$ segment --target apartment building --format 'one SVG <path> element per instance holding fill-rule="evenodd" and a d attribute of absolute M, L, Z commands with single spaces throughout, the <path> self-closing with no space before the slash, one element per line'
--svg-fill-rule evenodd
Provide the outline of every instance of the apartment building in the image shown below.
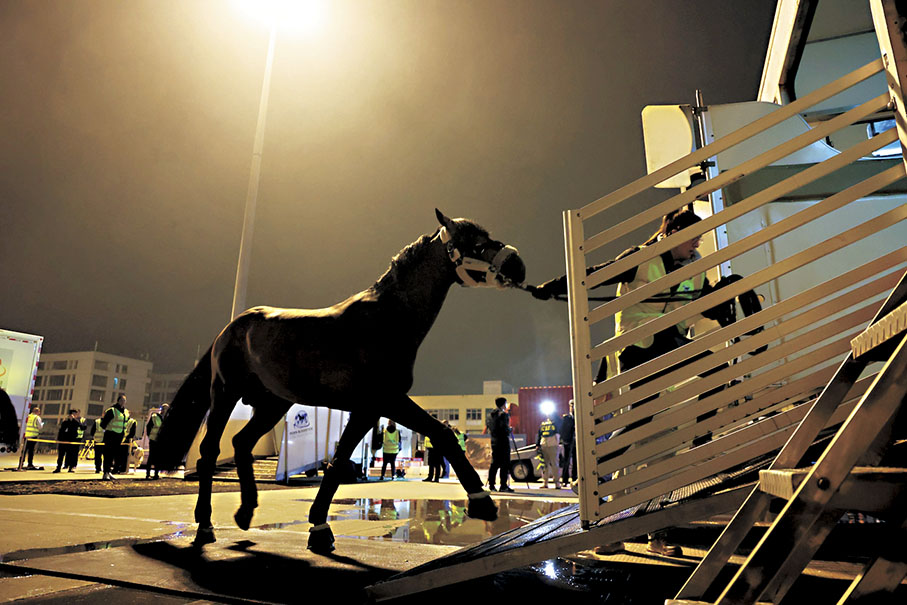
<path fill-rule="evenodd" d="M 32 404 L 40 407 L 45 424 L 42 436 L 53 438 L 56 434 L 59 424 L 71 408 L 79 409 L 84 417 L 92 420 L 100 416 L 121 394 L 127 396 L 127 406 L 137 419 L 144 418 L 150 397 L 153 362 L 96 351 L 83 351 L 64 353 L 43 353 L 38 363 Z"/>

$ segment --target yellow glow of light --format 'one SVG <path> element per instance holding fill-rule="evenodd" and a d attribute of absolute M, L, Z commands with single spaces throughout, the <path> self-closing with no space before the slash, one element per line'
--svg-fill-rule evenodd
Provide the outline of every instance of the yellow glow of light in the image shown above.
<path fill-rule="evenodd" d="M 234 0 L 238 7 L 246 14 L 270 26 L 291 30 L 306 34 L 316 33 L 323 28 L 327 19 L 328 7 L 328 0 Z"/>

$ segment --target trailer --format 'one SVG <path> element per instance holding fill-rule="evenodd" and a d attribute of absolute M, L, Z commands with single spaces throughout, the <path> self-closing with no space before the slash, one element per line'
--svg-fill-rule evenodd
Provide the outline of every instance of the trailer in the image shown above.
<path fill-rule="evenodd" d="M 27 415 L 31 402 L 39 360 L 44 338 L 40 336 L 8 330 L 0 329 L 0 391 L 7 396 L 0 396 L 0 453 L 16 451 L 23 436 L 24 428 L 23 418 Z"/>

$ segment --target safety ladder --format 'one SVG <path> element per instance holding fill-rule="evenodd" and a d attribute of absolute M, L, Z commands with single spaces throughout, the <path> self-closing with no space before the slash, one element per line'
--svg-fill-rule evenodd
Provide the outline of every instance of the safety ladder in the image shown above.
<path fill-rule="evenodd" d="M 845 511 L 860 511 L 879 517 L 891 526 L 884 543 L 874 545 L 873 554 L 838 602 L 874 602 L 897 587 L 907 574 L 907 561 L 903 556 L 907 522 L 907 469 L 878 467 L 895 436 L 907 429 L 907 380 L 907 275 L 887 300 L 870 327 L 852 341 L 852 351 L 768 471 L 761 471 L 758 484 L 673 601 L 667 601 L 674 605 L 697 603 L 704 597 L 710 603 L 779 603 L 807 566 Z M 801 469 L 805 452 L 868 364 L 885 360 L 884 366 L 815 464 Z M 714 598 L 716 577 L 757 522 L 769 514 L 771 503 L 780 497 L 787 503 L 727 586 Z"/>

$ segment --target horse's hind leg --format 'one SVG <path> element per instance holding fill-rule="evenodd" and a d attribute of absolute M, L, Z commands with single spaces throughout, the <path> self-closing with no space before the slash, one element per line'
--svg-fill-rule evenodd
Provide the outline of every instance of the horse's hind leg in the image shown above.
<path fill-rule="evenodd" d="M 216 378 L 212 387 L 211 408 L 206 425 L 206 433 L 200 445 L 200 458 L 197 465 L 199 480 L 198 497 L 195 510 L 195 519 L 198 524 L 197 534 L 194 543 L 198 545 L 213 543 L 215 539 L 211 518 L 212 512 L 211 500 L 213 477 L 215 471 L 217 458 L 220 452 L 220 440 L 233 409 L 236 400 L 226 394 L 223 383 L 220 378 Z"/>
<path fill-rule="evenodd" d="M 241 504 L 234 516 L 237 526 L 244 530 L 249 529 L 254 511 L 258 504 L 257 489 L 254 478 L 252 450 L 261 437 L 271 429 L 290 407 L 290 403 L 275 396 L 265 395 L 252 398 L 244 395 L 244 401 L 254 406 L 253 416 L 245 426 L 233 437 L 234 457 L 241 490 Z"/>
<path fill-rule="evenodd" d="M 474 518 L 492 521 L 497 518 L 497 508 L 488 492 L 484 492 L 482 480 L 469 462 L 459 444 L 453 431 L 431 416 L 408 397 L 404 396 L 395 400 L 393 406 L 387 410 L 387 415 L 408 428 L 429 437 L 432 443 L 450 463 L 469 498 L 467 514 Z"/>
<path fill-rule="evenodd" d="M 340 470 L 337 463 L 349 461 L 355 447 L 375 424 L 377 417 L 359 412 L 353 412 L 338 442 L 333 459 L 326 470 L 320 487 L 309 513 L 309 521 L 313 526 L 310 532 L 307 547 L 315 553 L 326 553 L 334 550 L 334 539 L 333 534 L 327 522 L 327 513 L 331 502 L 340 482 Z"/>

